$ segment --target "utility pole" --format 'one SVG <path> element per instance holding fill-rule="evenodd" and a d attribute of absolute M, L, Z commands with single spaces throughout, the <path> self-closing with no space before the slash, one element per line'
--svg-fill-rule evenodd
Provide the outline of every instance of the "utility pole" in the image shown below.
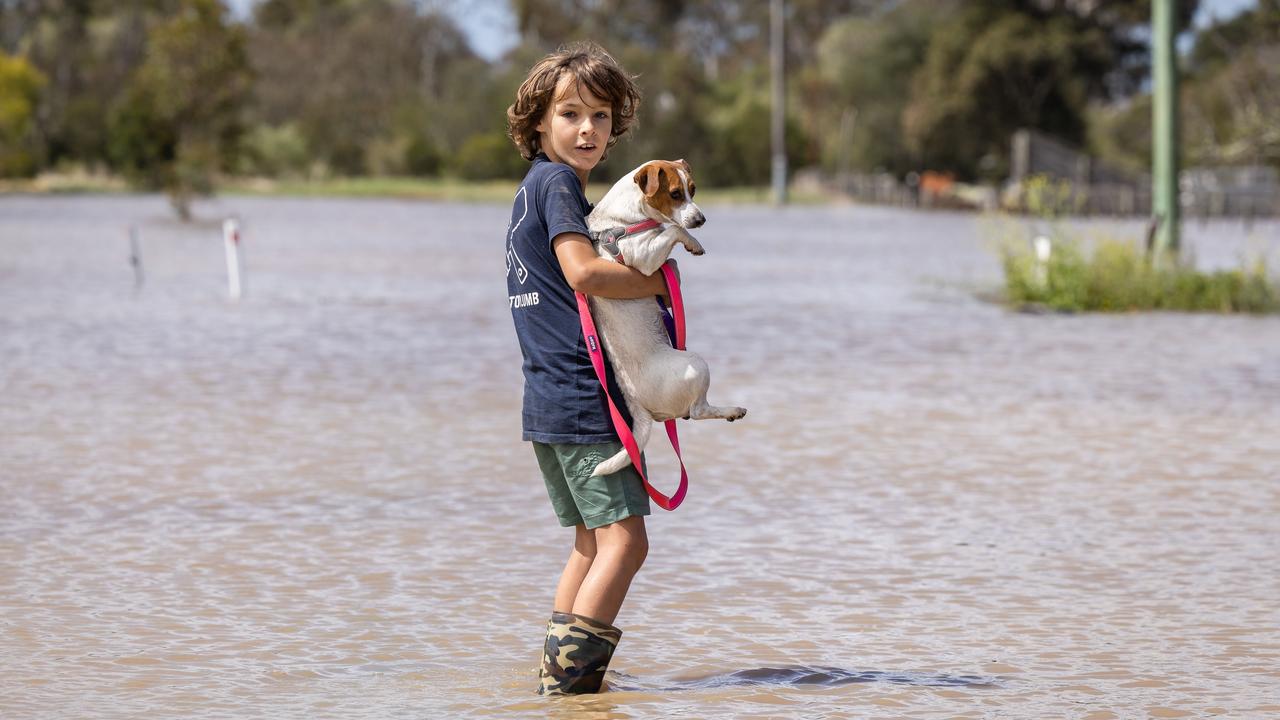
<path fill-rule="evenodd" d="M 771 126 L 772 162 L 772 186 L 774 203 L 780 205 L 787 204 L 787 161 L 785 143 L 785 116 L 784 5 L 784 0 L 771 0 L 770 8 L 771 30 L 770 50 L 771 56 L 772 121 Z"/>
<path fill-rule="evenodd" d="M 1153 136 L 1153 168 L 1152 207 L 1156 228 L 1154 255 L 1158 257 L 1178 250 L 1180 213 L 1179 186 L 1179 144 L 1177 60 L 1175 51 L 1176 19 L 1175 0 L 1152 0 Z"/>

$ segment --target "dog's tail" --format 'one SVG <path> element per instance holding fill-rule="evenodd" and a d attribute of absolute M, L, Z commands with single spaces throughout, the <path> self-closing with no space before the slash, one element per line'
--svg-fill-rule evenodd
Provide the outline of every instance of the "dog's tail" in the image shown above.
<path fill-rule="evenodd" d="M 632 432 L 638 447 L 642 453 L 649 438 L 653 423 L 652 415 L 638 403 L 629 403 L 629 410 L 631 410 L 633 423 Z M 625 448 L 616 454 L 598 465 L 593 472 L 591 476 L 601 476 L 615 473 L 631 465 L 631 459 Z"/>

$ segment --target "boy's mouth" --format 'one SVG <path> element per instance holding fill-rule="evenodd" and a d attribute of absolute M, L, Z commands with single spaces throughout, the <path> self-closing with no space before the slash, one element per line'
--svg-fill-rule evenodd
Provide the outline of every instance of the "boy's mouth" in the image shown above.
<path fill-rule="evenodd" d="M 587 151 L 592 151 L 596 149 L 596 144 L 587 143 L 582 145 L 577 146 L 577 149 Z"/>

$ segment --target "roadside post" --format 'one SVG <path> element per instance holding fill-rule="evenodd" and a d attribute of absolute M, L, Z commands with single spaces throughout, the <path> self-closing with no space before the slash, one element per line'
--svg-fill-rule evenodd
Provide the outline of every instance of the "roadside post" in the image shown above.
<path fill-rule="evenodd" d="M 242 265 L 240 257 L 240 230 L 237 221 L 233 219 L 225 219 L 223 225 L 223 233 L 228 275 L 228 286 L 229 298 L 235 302 L 242 297 Z"/>

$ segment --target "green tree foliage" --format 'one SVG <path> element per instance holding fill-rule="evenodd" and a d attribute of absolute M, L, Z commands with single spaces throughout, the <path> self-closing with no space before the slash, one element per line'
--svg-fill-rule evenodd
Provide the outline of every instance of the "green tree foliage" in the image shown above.
<path fill-rule="evenodd" d="M 1201 165 L 1270 164 L 1280 168 L 1280 0 L 1260 0 L 1258 6 L 1199 32 L 1190 53 L 1182 59 L 1181 114 L 1181 146 L 1187 163 Z M 1148 168 L 1151 156 L 1150 125 L 1151 115 L 1150 96 L 1142 94 L 1120 106 L 1095 109 L 1090 129 L 1090 149 L 1113 165 L 1143 172 Z"/>
<path fill-rule="evenodd" d="M 43 75 L 23 58 L 9 56 L 0 50 L 0 177 L 23 177 L 33 175 L 37 167 L 35 144 L 33 140 L 35 112 L 39 94 L 46 81 Z"/>
<path fill-rule="evenodd" d="M 1149 171 L 1153 149 L 1151 96 L 1145 94 L 1110 105 L 1094 104 L 1089 110 L 1088 135 L 1087 146 L 1092 154 L 1103 160 L 1106 165 L 1128 172 L 1136 177 Z"/>
<path fill-rule="evenodd" d="M 1268 163 L 1280 167 L 1280 0 L 1261 0 L 1258 6 L 1201 33 L 1188 60 L 1189 81 L 1186 85 L 1183 100 L 1183 141 L 1191 161 L 1206 164 Z"/>
<path fill-rule="evenodd" d="M 878 16 L 851 16 L 832 24 L 819 41 L 814 72 L 804 79 L 813 100 L 805 100 L 817 108 L 821 123 L 816 133 L 823 139 L 822 158 L 825 168 L 838 171 L 884 169 L 899 175 L 918 168 L 901 133 L 902 116 L 911 96 L 904 90 L 924 60 L 934 28 L 950 11 L 935 0 L 909 0 Z"/>
<path fill-rule="evenodd" d="M 455 175 L 469 180 L 510 179 L 519 178 L 528 169 L 528 165 L 513 149 L 511 142 L 503 135 L 495 133 L 475 134 L 464 143 L 453 159 Z"/>
<path fill-rule="evenodd" d="M 923 166 L 950 169 L 962 177 L 996 179 L 1007 174 L 1010 135 L 1020 127 L 1036 128 L 1076 144 L 1084 142 L 1086 113 L 1090 99 L 1103 100 L 1133 92 L 1140 69 L 1145 73 L 1145 49 L 1135 39 L 1135 27 L 1148 23 L 1148 1 L 1092 3 L 974 0 L 956 9 L 953 21 L 936 28 L 924 63 L 913 80 L 912 98 L 903 115 L 905 138 Z M 1179 8 L 1184 24 L 1194 11 L 1195 3 L 1181 3 Z"/>
<path fill-rule="evenodd" d="M 654 3 L 634 3 L 621 0 L 512 0 L 524 45 L 512 59 L 522 70 L 543 53 L 568 40 L 590 38 L 604 45 L 639 81 L 645 96 L 633 137 L 615 147 L 597 175 L 613 178 L 652 157 L 687 159 L 701 182 L 712 184 L 743 184 L 768 182 L 770 165 L 769 104 L 769 3 L 722 0 L 664 0 Z M 883 0 L 787 0 L 787 60 L 792 76 L 811 63 L 818 39 L 835 17 L 888 4 Z M 792 168 L 814 163 L 822 150 L 810 109 L 793 101 L 787 131 Z M 788 93 L 798 99 L 804 88 L 794 84 Z"/>
<path fill-rule="evenodd" d="M 251 85 L 243 29 L 227 23 L 225 7 L 214 0 L 184 0 L 174 14 L 149 29 L 146 59 L 134 73 L 122 102 L 117 104 L 111 117 L 111 154 L 116 166 L 141 185 L 166 190 L 179 214 L 188 218 L 191 197 L 212 192 L 216 174 L 234 166 L 243 129 L 243 112 Z"/>
<path fill-rule="evenodd" d="M 44 78 L 26 135 L 31 158 L 24 173 L 65 164 L 108 164 L 147 186 L 171 188 L 180 197 L 207 190 L 219 171 L 272 176 L 441 174 L 515 178 L 526 168 L 504 138 L 506 108 L 529 65 L 564 41 L 589 38 L 603 44 L 637 77 L 645 95 L 635 134 L 614 148 L 595 176 L 608 180 L 653 157 L 687 158 L 703 184 L 764 183 L 770 174 L 769 3 L 731 0 L 511 0 L 521 45 L 495 63 L 479 58 L 435 0 L 258 0 L 244 22 L 231 21 L 224 0 L 0 0 L 0 50 L 25 58 Z M 1024 125 L 1115 155 L 1137 171 L 1146 167 L 1149 113 L 1140 90 L 1147 73 L 1145 29 L 1151 0 L 787 0 L 788 154 L 791 168 L 820 164 L 829 170 L 952 171 L 962 178 L 1000 179 L 1006 170 L 1010 133 Z M 1261 0 L 1258 8 L 1201 36 L 1187 61 L 1184 134 L 1192 161 L 1250 162 L 1280 157 L 1277 101 L 1280 0 Z M 1190 19 L 1197 2 L 1180 2 L 1182 21 Z"/>
<path fill-rule="evenodd" d="M 257 125 L 247 132 L 243 142 L 243 153 L 239 170 L 243 173 L 256 176 L 286 178 L 304 177 L 311 170 L 312 158 L 306 141 L 295 123 L 288 123 L 279 126 Z"/>
<path fill-rule="evenodd" d="M 258 78 L 254 95 L 255 121 L 273 126 L 295 123 L 317 161 L 342 175 L 434 173 L 445 150 L 459 148 L 469 135 L 484 129 L 496 131 L 503 121 L 502 109 L 481 101 L 492 84 L 490 68 L 471 52 L 458 29 L 441 15 L 420 13 L 412 4 L 390 0 L 267 0 L 257 6 L 250 52 Z"/>

